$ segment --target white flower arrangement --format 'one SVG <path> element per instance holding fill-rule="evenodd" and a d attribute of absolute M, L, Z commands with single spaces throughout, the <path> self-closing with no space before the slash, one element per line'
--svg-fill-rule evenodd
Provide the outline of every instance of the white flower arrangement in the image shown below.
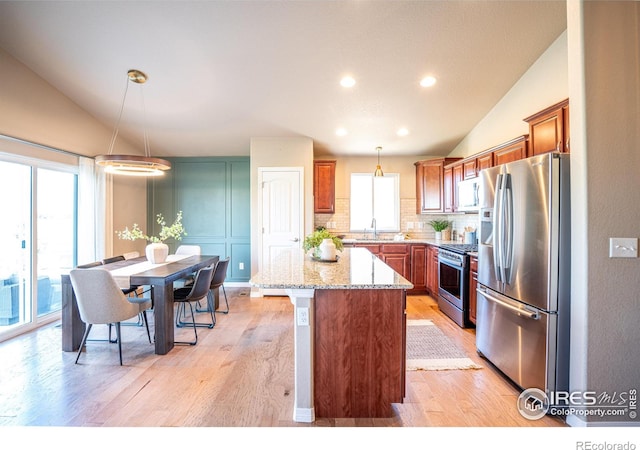
<path fill-rule="evenodd" d="M 174 222 L 171 226 L 167 226 L 164 218 L 162 214 L 157 214 L 157 223 L 162 227 L 158 236 L 149 236 L 142 232 L 137 223 L 133 223 L 133 227 L 130 231 L 127 226 L 124 231 L 116 231 L 116 233 L 120 239 L 127 240 L 132 240 L 143 239 L 153 243 L 162 243 L 169 238 L 173 238 L 176 240 L 181 240 L 183 236 L 186 236 L 187 234 L 182 224 L 182 211 L 179 211 Z"/>

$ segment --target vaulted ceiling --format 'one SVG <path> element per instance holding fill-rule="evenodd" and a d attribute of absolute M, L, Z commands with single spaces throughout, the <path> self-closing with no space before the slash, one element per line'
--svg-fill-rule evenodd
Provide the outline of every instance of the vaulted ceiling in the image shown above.
<path fill-rule="evenodd" d="M 383 0 L 313 1 L 0 1 L 0 46 L 111 129 L 116 123 L 130 68 L 146 72 L 149 81 L 143 85 L 144 109 L 139 87 L 130 83 L 120 129 L 121 135 L 134 143 L 141 141 L 143 126 L 149 135 L 151 151 L 156 156 L 223 156 L 249 155 L 250 137 L 283 136 L 306 136 L 313 139 L 316 154 L 347 155 L 373 154 L 376 146 L 382 146 L 387 154 L 412 155 L 446 155 L 489 111 L 566 28 L 566 1 L 391 1 Z M 419 81 L 428 74 L 438 79 L 433 87 L 421 87 Z M 352 88 L 343 88 L 339 81 L 348 74 L 357 82 Z M 401 127 L 409 131 L 405 137 L 396 134 Z M 347 135 L 337 136 L 336 129 L 345 128 Z"/>

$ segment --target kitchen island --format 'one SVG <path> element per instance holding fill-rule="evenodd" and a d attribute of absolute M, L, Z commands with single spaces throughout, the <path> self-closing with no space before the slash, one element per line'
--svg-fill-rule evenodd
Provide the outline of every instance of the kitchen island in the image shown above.
<path fill-rule="evenodd" d="M 391 403 L 402 403 L 405 393 L 406 290 L 413 285 L 365 248 L 345 248 L 337 262 L 323 262 L 314 260 L 299 249 L 284 250 L 251 279 L 251 284 L 261 289 L 284 289 L 294 306 L 295 394 L 293 420 L 299 422 L 313 422 L 316 417 L 331 418 L 388 417 L 392 415 Z"/>

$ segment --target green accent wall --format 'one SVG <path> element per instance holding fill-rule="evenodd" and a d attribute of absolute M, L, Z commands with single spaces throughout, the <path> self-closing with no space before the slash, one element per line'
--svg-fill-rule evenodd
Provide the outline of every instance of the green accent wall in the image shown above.
<path fill-rule="evenodd" d="M 203 254 L 218 255 L 222 259 L 228 256 L 231 258 L 226 280 L 240 282 L 249 281 L 251 269 L 250 234 L 250 163 L 248 157 L 226 158 L 167 158 L 172 164 L 172 169 L 162 177 L 148 179 L 148 209 L 147 227 L 155 235 L 159 228 L 156 221 L 157 214 L 162 214 L 169 225 L 173 222 L 178 211 L 183 211 L 183 222 L 187 235 L 180 242 L 167 241 L 172 254 L 179 244 L 200 245 Z"/>

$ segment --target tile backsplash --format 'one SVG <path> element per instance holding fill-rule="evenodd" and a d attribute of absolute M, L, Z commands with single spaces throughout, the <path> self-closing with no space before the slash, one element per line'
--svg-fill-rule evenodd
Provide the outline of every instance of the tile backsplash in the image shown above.
<path fill-rule="evenodd" d="M 430 214 L 426 215 L 416 214 L 416 198 L 405 198 L 400 201 L 401 232 L 410 238 L 423 239 L 431 239 L 435 238 L 435 232 L 427 222 L 436 219 L 445 219 L 453 222 L 453 229 L 456 230 L 458 235 L 467 227 L 478 228 L 478 214 L 444 214 L 440 215 Z M 348 238 L 360 238 L 365 234 L 365 230 L 354 232 L 350 231 L 349 226 L 350 200 L 347 198 L 336 198 L 335 203 L 335 214 L 314 214 L 314 226 L 324 226 L 330 231 L 335 234 L 343 235 Z M 385 233 L 379 232 L 380 237 L 386 234 L 392 235 L 396 233 Z"/>

